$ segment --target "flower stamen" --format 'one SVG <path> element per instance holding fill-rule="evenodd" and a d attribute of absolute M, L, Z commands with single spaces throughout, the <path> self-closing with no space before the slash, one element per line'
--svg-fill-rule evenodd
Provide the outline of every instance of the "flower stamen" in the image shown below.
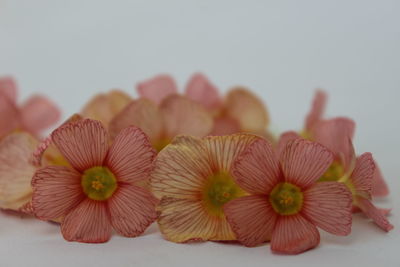
<path fill-rule="evenodd" d="M 274 187 L 269 197 L 270 202 L 272 206 L 276 212 L 282 215 L 292 215 L 297 213 L 301 210 L 303 202 L 303 194 L 300 189 L 300 188 L 293 184 L 287 183 L 280 183 Z"/>

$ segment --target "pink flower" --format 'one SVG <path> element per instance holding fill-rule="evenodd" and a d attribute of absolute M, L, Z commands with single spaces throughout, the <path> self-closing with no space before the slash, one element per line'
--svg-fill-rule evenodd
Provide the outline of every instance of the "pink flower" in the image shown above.
<path fill-rule="evenodd" d="M 13 131 L 19 130 L 28 132 L 35 136 L 37 136 L 44 130 L 53 124 L 57 122 L 60 117 L 60 111 L 51 101 L 44 97 L 37 95 L 30 98 L 21 106 L 17 106 L 17 87 L 15 81 L 9 77 L 0 78 L 0 138 L 2 138 Z"/>
<path fill-rule="evenodd" d="M 323 117 L 326 106 L 327 100 L 327 94 L 321 90 L 317 90 L 313 102 L 311 109 L 305 120 L 305 127 L 301 133 L 302 137 L 307 139 L 314 140 L 316 132 L 321 131 L 321 127 L 325 127 L 326 123 L 331 123 L 339 127 L 336 131 L 347 131 L 347 135 L 351 138 L 353 138 L 355 130 L 355 125 L 354 121 L 348 118 L 343 117 L 339 117 L 331 119 L 324 119 Z M 387 196 L 389 193 L 389 189 L 385 181 L 379 168 L 375 161 L 376 167 L 373 179 L 373 185 L 372 192 L 373 196 L 380 197 Z M 293 138 L 293 134 L 288 134 L 291 135 Z"/>
<path fill-rule="evenodd" d="M 226 204 L 224 208 L 227 219 L 238 239 L 246 246 L 254 246 L 271 239 L 271 248 L 274 252 L 292 254 L 300 253 L 317 246 L 321 240 L 317 227 L 336 235 L 348 235 L 351 230 L 351 205 L 352 201 L 351 194 L 344 184 L 336 182 L 316 183 L 319 178 L 327 169 L 333 161 L 333 156 L 331 152 L 320 144 L 302 139 L 298 139 L 288 142 L 279 159 L 267 141 L 261 139 L 249 146 L 235 163 L 233 168 L 233 172 L 236 183 L 252 195 L 238 198 Z"/>
<path fill-rule="evenodd" d="M 156 154 L 142 131 L 135 127 L 129 127 L 121 131 L 109 147 L 107 132 L 100 122 L 88 119 L 65 124 L 51 133 L 51 140 L 71 166 L 49 166 L 39 169 L 35 174 L 32 180 L 33 193 L 32 202 L 33 211 L 38 218 L 45 220 L 61 219 L 61 232 L 66 240 L 93 243 L 105 242 L 109 240 L 112 228 L 122 235 L 132 237 L 141 234 L 157 217 L 155 206 L 157 201 L 152 194 L 138 184 L 148 180 L 149 173 L 152 169 L 152 163 Z"/>
<path fill-rule="evenodd" d="M 190 99 L 200 104 L 211 113 L 214 119 L 214 126 L 211 135 L 227 135 L 240 132 L 247 132 L 259 134 L 272 139 L 272 135 L 266 130 L 269 123 L 269 116 L 266 108 L 262 101 L 255 95 L 248 90 L 242 87 L 237 87 L 230 90 L 224 98 L 220 96 L 220 93 L 215 85 L 213 85 L 202 73 L 195 73 L 188 82 L 185 89 L 185 95 Z M 156 76 L 137 85 L 137 90 L 140 96 L 151 100 L 159 105 L 167 96 L 178 93 L 177 85 L 171 76 L 165 74 Z"/>

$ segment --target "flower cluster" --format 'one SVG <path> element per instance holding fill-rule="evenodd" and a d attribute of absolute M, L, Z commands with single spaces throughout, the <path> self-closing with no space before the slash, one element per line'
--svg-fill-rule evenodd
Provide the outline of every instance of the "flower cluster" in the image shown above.
<path fill-rule="evenodd" d="M 249 90 L 242 87 L 233 88 L 224 95 L 202 74 L 194 74 L 187 83 L 184 93 L 180 93 L 174 80 L 169 75 L 160 75 L 137 84 L 138 99 L 118 89 L 97 95 L 86 104 L 82 110 L 54 129 L 49 136 L 43 138 L 43 131 L 56 123 L 60 116 L 59 108 L 44 96 L 34 96 L 21 105 L 16 102 L 17 88 L 15 81 L 9 77 L 0 78 L 0 208 L 28 214 L 41 220 L 59 223 L 63 237 L 69 241 L 96 243 L 109 241 L 113 230 L 123 236 L 134 237 L 143 233 L 155 220 L 166 240 L 180 243 L 194 241 L 237 241 L 246 246 L 255 246 L 270 241 L 273 253 L 297 254 L 316 247 L 320 241 L 319 228 L 334 235 L 345 236 L 351 233 L 353 212 L 362 212 L 386 233 L 393 228 L 387 218 L 390 210 L 378 208 L 373 203 L 373 198 L 387 196 L 389 191 L 378 166 L 371 153 L 356 154 L 352 143 L 355 130 L 355 122 L 347 117 L 323 118 L 327 97 L 323 91 L 317 91 L 310 112 L 306 117 L 303 130 L 285 132 L 278 137 L 269 130 L 269 115 L 263 102 Z"/>

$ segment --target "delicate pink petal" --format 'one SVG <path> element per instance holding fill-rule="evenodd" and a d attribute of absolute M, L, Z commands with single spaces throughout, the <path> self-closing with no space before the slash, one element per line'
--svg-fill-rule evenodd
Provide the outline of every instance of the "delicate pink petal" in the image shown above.
<path fill-rule="evenodd" d="M 284 174 L 285 180 L 288 182 L 293 183 L 305 189 L 311 185 L 322 176 L 331 164 L 333 160 L 333 153 L 320 144 L 303 139 L 296 139 L 288 142 L 280 158 L 281 168 Z"/>
<path fill-rule="evenodd" d="M 157 200 L 150 192 L 140 187 L 128 185 L 119 185 L 118 189 L 108 201 L 111 218 L 111 224 L 118 233 L 124 236 L 131 237 L 137 236 L 144 232 L 149 225 L 157 219 L 157 214 L 155 208 Z"/>
<path fill-rule="evenodd" d="M 233 176 L 238 185 L 247 191 L 253 194 L 269 194 L 275 185 L 281 181 L 282 177 L 279 167 L 279 163 L 275 153 L 271 145 L 265 140 L 260 138 L 251 144 L 250 144 L 239 157 L 233 165 Z"/>
<path fill-rule="evenodd" d="M 336 159 L 340 161 L 345 167 L 346 171 L 350 169 L 352 163 L 355 157 L 354 150 L 352 145 L 351 140 L 354 134 L 355 129 L 355 125 L 354 121 L 348 118 L 339 117 L 333 119 L 327 120 L 323 120 L 316 123 L 312 135 L 313 141 L 319 142 L 333 152 Z"/>
<path fill-rule="evenodd" d="M 297 215 L 280 216 L 276 224 L 272 235 L 271 246 L 272 251 L 279 253 L 290 254 L 297 254 L 313 248 L 319 244 L 320 240 L 320 236 L 318 231 L 316 227 L 299 214 L 295 214 Z"/>
<path fill-rule="evenodd" d="M 219 94 L 218 90 L 202 73 L 197 73 L 192 76 L 187 85 L 186 90 L 186 94 L 189 98 L 198 103 L 202 104 L 205 108 L 209 109 L 213 109 L 217 108 L 222 104 L 222 100 Z"/>
<path fill-rule="evenodd" d="M 355 167 L 351 176 L 351 181 L 357 193 L 365 197 L 370 198 L 372 190 L 372 182 L 373 176 L 375 172 L 375 164 L 371 153 L 367 152 L 358 157 L 356 161 Z"/>
<path fill-rule="evenodd" d="M 4 96 L 8 98 L 11 102 L 12 103 L 16 103 L 17 101 L 17 86 L 15 80 L 11 77 L 1 77 L 0 80 L 0 98 Z"/>
<path fill-rule="evenodd" d="M 111 236 L 111 226 L 109 213 L 107 207 L 107 202 L 95 201 L 87 198 L 68 214 L 62 222 L 61 229 L 64 238 L 69 241 L 76 241 L 88 243 L 100 243 L 108 241 Z"/>
<path fill-rule="evenodd" d="M 83 171 L 94 166 L 102 166 L 108 149 L 108 139 L 107 132 L 99 121 L 85 119 L 80 121 L 67 124 L 57 129 L 52 133 L 51 137 L 53 141 L 63 155 L 73 167 L 79 171 Z"/>
<path fill-rule="evenodd" d="M 48 99 L 42 96 L 33 96 L 26 101 L 23 105 L 21 109 L 21 118 L 23 127 L 27 130 L 35 134 L 39 134 L 43 130 L 49 127 L 54 124 L 60 119 L 61 115 L 59 108 L 52 102 Z"/>
<path fill-rule="evenodd" d="M 239 123 L 235 120 L 226 116 L 220 116 L 222 117 L 218 117 L 214 118 L 214 127 L 210 135 L 216 136 L 231 135 L 229 134 L 239 133 L 240 131 L 240 127 Z"/>
<path fill-rule="evenodd" d="M 314 224 L 327 232 L 337 235 L 347 235 L 351 233 L 352 217 L 352 195 L 345 184 L 336 182 L 321 182 L 315 184 L 306 191 L 304 193 L 304 198 L 302 214 Z"/>
<path fill-rule="evenodd" d="M 265 129 L 269 123 L 269 116 L 266 108 L 262 100 L 248 90 L 243 88 L 237 88 L 229 91 L 226 97 L 226 101 L 225 106 L 227 115 L 238 122 L 242 131 L 251 132 L 258 132 Z"/>
<path fill-rule="evenodd" d="M 373 205 L 370 200 L 360 197 L 357 198 L 357 203 L 359 207 L 363 212 L 366 216 L 373 220 L 381 229 L 387 232 L 393 229 L 393 225 L 389 222 L 385 216 L 384 212 Z"/>
<path fill-rule="evenodd" d="M 32 201 L 33 208 L 36 216 L 43 220 L 52 220 L 65 215 L 73 208 L 83 200 L 85 196 L 84 195 L 81 184 L 81 174 L 71 168 L 60 166 L 49 166 L 38 170 L 32 179 L 33 194 Z"/>
<path fill-rule="evenodd" d="M 31 165 L 32 154 L 37 144 L 37 140 L 28 134 L 23 132 L 19 133 L 14 133 L 7 136 L 0 142 L 0 208 L 7 209 L 17 210 L 30 201 L 32 193 L 31 182 L 32 177 L 36 170 L 35 166 Z"/>
<path fill-rule="evenodd" d="M 160 105 L 160 110 L 163 117 L 166 129 L 165 129 L 167 137 L 172 138 L 180 134 L 190 135 L 198 137 L 202 137 L 208 135 L 211 131 L 213 127 L 213 121 L 211 115 L 199 104 L 183 96 L 175 95 L 171 95 L 164 100 Z"/>
<path fill-rule="evenodd" d="M 147 99 L 151 100 L 157 104 L 161 103 L 161 101 L 169 95 L 177 93 L 177 88 L 176 84 L 174 80 L 171 76 L 167 75 L 159 75 L 148 80 L 142 82 L 137 85 L 137 90 L 140 96 Z"/>
<path fill-rule="evenodd" d="M 252 195 L 239 198 L 231 201 L 224 205 L 224 213 L 232 229 L 241 243 L 247 246 L 255 246 L 271 239 L 272 234 L 278 215 L 274 211 L 270 204 L 267 196 L 259 195 Z"/>
<path fill-rule="evenodd" d="M 384 179 L 381 171 L 379 167 L 375 161 L 375 170 L 374 175 L 372 181 L 372 196 L 377 197 L 384 197 L 388 195 L 389 193 L 389 188 Z"/>
<path fill-rule="evenodd" d="M 114 117 L 110 124 L 110 134 L 113 140 L 118 134 L 121 130 L 129 126 L 133 125 L 138 127 L 144 131 L 149 137 L 152 143 L 154 144 L 162 138 L 163 124 L 162 117 L 158 108 L 155 104 L 150 101 L 146 99 L 140 99 L 133 101 Z"/>
<path fill-rule="evenodd" d="M 301 138 L 299 134 L 296 132 L 292 131 L 289 131 L 282 133 L 279 139 L 278 144 L 276 148 L 276 152 L 279 158 L 285 148 L 287 143 L 292 140 L 296 139 Z"/>
<path fill-rule="evenodd" d="M 0 94 L 0 139 L 14 130 L 15 130 L 20 127 L 20 113 L 15 103 L 12 102 L 9 98 L 4 96 Z"/>
<path fill-rule="evenodd" d="M 85 118 L 89 118 L 101 121 L 106 128 L 112 119 L 117 114 L 122 110 L 132 101 L 131 97 L 122 91 L 117 90 L 113 90 L 105 94 L 99 94 L 95 96 L 86 104 L 81 113 Z"/>
<path fill-rule="evenodd" d="M 317 90 L 315 94 L 311 109 L 309 113 L 306 118 L 305 125 L 305 127 L 306 131 L 310 131 L 314 128 L 315 124 L 321 120 L 324 112 L 327 100 L 327 95 L 324 91 L 320 90 Z"/>
<path fill-rule="evenodd" d="M 127 127 L 118 134 L 109 150 L 105 163 L 118 178 L 118 182 L 124 182 L 133 183 L 144 180 L 148 180 L 151 171 L 153 167 L 153 161 L 156 155 L 156 151 L 154 150 L 149 142 L 148 137 L 138 128 L 134 126 Z"/>

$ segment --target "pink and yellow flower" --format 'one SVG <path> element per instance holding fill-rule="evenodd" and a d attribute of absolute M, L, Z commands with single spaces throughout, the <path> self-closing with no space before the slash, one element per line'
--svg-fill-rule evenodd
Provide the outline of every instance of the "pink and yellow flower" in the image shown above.
<path fill-rule="evenodd" d="M 228 220 L 239 241 L 248 246 L 254 246 L 271 239 L 271 248 L 273 252 L 292 254 L 300 253 L 319 245 L 320 237 L 317 227 L 336 235 L 346 235 L 350 234 L 352 221 L 351 208 L 352 199 L 350 191 L 343 184 L 335 182 L 317 183 L 317 181 L 334 160 L 331 152 L 320 144 L 302 139 L 293 140 L 288 142 L 279 159 L 270 144 L 263 139 L 259 139 L 247 148 L 234 165 L 233 172 L 236 183 L 252 195 L 238 198 L 226 204 L 224 210 Z"/>
<path fill-rule="evenodd" d="M 258 138 L 249 134 L 236 134 L 229 136 L 222 136 L 206 137 L 202 139 L 186 136 L 178 136 L 159 153 L 155 162 L 155 167 L 151 175 L 151 184 L 154 195 L 161 200 L 158 207 L 160 214 L 158 222 L 161 231 L 167 240 L 175 242 L 182 242 L 206 240 L 235 240 L 236 238 L 225 217 L 223 209 L 224 204 L 247 193 L 234 182 L 232 175 L 232 167 L 233 163 L 243 150 Z"/>
<path fill-rule="evenodd" d="M 153 160 L 156 154 L 148 141 L 147 136 L 139 129 L 135 127 L 129 127 L 121 131 L 110 146 L 107 132 L 99 121 L 85 119 L 67 123 L 54 131 L 51 135 L 51 139 L 57 148 L 68 162 L 70 166 L 47 166 L 36 171 L 32 181 L 33 192 L 32 207 L 35 215 L 41 220 L 52 220 L 59 218 L 61 222 L 61 232 L 66 240 L 93 243 L 105 242 L 110 239 L 112 227 L 121 235 L 132 237 L 139 235 L 156 219 L 157 215 L 155 208 L 157 201 L 150 192 L 137 184 L 147 180 L 153 165 Z"/>
<path fill-rule="evenodd" d="M 206 110 L 200 105 L 184 96 L 174 94 L 166 97 L 158 105 L 148 99 L 142 98 L 133 101 L 129 104 L 119 113 L 113 119 L 110 124 L 110 132 L 112 139 L 123 129 L 128 126 L 134 125 L 142 129 L 148 136 L 154 148 L 159 151 L 165 147 L 176 135 L 185 134 L 200 137 L 206 136 L 211 132 L 213 124 L 212 118 Z"/>
<path fill-rule="evenodd" d="M 188 82 L 185 89 L 185 95 L 192 100 L 198 103 L 208 110 L 212 115 L 214 119 L 214 126 L 211 135 L 226 135 L 241 132 L 246 132 L 258 134 L 273 139 L 271 134 L 267 130 L 269 123 L 269 116 L 266 108 L 262 101 L 258 97 L 248 90 L 242 87 L 237 87 L 230 90 L 224 98 L 222 98 L 217 88 L 201 73 L 195 73 Z M 159 75 L 137 85 L 137 90 L 140 96 L 151 100 L 158 104 L 169 95 L 178 93 L 177 85 L 171 76 L 167 75 Z"/>
<path fill-rule="evenodd" d="M 35 136 L 39 136 L 41 132 L 58 121 L 60 117 L 60 110 L 48 99 L 40 95 L 33 96 L 20 106 L 17 103 L 17 89 L 16 82 L 10 77 L 0 78 L 0 139 L 16 130 L 27 132 Z"/>

